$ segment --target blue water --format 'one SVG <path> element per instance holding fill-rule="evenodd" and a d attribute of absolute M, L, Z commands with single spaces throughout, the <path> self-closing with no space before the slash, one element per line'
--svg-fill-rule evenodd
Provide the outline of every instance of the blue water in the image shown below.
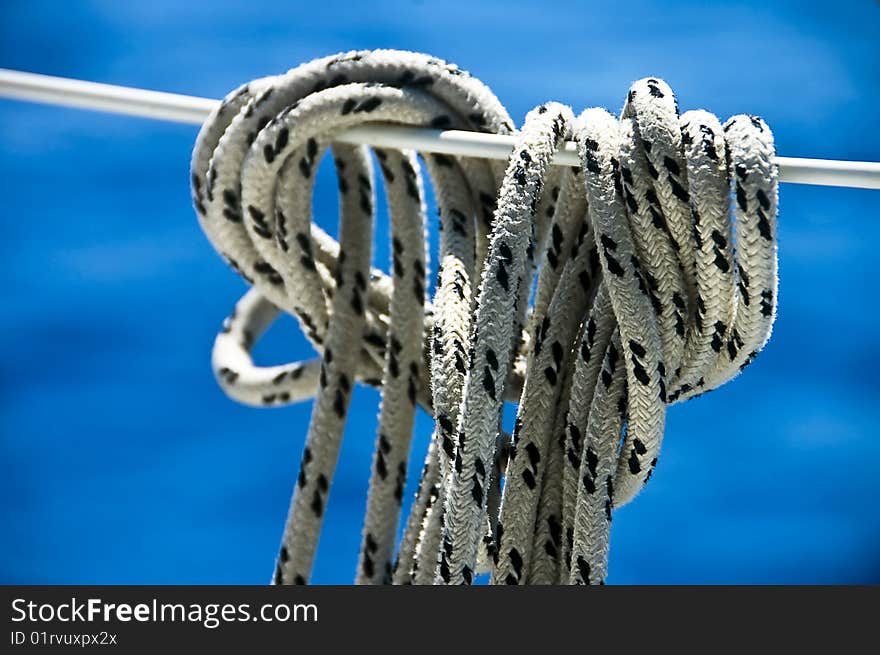
<path fill-rule="evenodd" d="M 208 362 L 212 337 L 245 285 L 216 256 L 198 229 L 188 196 L 188 162 L 196 127 L 0 100 L 0 169 L 3 299 L 0 333 L 0 583 L 262 583 L 269 580 L 310 412 L 308 404 L 273 410 L 248 409 L 226 399 L 214 384 Z M 214 97 L 249 79 L 285 70 L 311 58 L 351 48 L 394 47 L 426 51 L 462 65 L 491 86 L 519 122 L 530 107 L 553 98 L 573 105 L 620 107 L 630 81 L 650 74 L 667 79 L 684 109 L 703 107 L 723 117 L 746 111 L 767 118 L 783 155 L 880 160 L 876 96 L 880 83 L 880 5 L 874 2 L 590 3 L 456 2 L 287 3 L 279 2 L 54 2 L 0 3 L 0 66 Z M 660 469 L 643 495 L 615 515 L 609 583 L 880 583 L 880 454 L 879 311 L 875 302 L 880 237 L 879 192 L 784 185 L 781 190 L 780 311 L 772 343 L 738 381 L 693 402 L 671 408 Z M 352 581 L 375 426 L 377 393 L 358 389 L 328 510 L 314 582 Z M 275 363 L 310 354 L 292 320 L 282 321 L 256 350 L 259 362 Z M 325 182 L 317 197 L 327 226 L 336 199 Z M 414 461 L 420 461 L 431 427 L 424 417 L 419 421 Z M 376 260 L 385 264 L 387 232 L 380 231 Z"/>

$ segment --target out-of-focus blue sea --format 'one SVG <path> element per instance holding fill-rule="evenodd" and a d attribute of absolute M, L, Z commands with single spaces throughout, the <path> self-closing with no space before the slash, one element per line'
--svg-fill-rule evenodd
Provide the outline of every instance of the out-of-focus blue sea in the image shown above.
<path fill-rule="evenodd" d="M 208 365 L 213 336 L 245 285 L 216 255 L 198 228 L 189 198 L 187 166 L 197 127 L 0 99 L 0 216 L 3 284 L 0 383 L 0 583 L 265 583 L 271 574 L 310 415 L 310 403 L 272 410 L 247 409 L 223 397 Z M 219 98 L 246 80 L 280 72 L 315 57 L 353 48 L 393 47 L 427 52 L 459 64 L 490 85 L 519 124 L 529 108 L 547 100 L 620 109 L 630 82 L 648 75 L 667 79 L 684 109 L 705 108 L 725 119 L 736 112 L 760 114 L 772 126 L 781 155 L 880 161 L 877 91 L 880 86 L 880 4 L 873 2 L 477 2 L 176 2 L 54 1 L 0 3 L 0 67 Z M 671 408 L 659 470 L 640 497 L 614 515 L 609 583 L 880 583 L 880 344 L 876 286 L 880 261 L 880 191 L 782 185 L 780 192 L 780 309 L 772 342 L 742 377 L 705 397 Z M 353 581 L 376 423 L 377 393 L 358 388 L 328 508 L 313 582 Z M 265 365 L 311 355 L 293 320 L 280 321 L 255 352 Z M 315 205 L 321 223 L 334 231 L 336 201 L 331 172 L 323 168 Z M 431 427 L 424 415 L 418 422 L 407 497 L 411 496 Z M 376 263 L 387 266 L 387 220 L 377 235 Z"/>

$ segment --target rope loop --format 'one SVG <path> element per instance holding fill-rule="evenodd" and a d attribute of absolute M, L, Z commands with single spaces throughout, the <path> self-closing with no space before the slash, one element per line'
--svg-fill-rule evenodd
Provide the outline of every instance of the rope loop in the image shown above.
<path fill-rule="evenodd" d="M 612 510 L 634 498 L 655 471 L 663 437 L 666 406 L 716 388 L 748 366 L 770 337 L 777 297 L 776 221 L 777 181 L 772 133 L 757 116 L 736 115 L 723 125 L 708 111 L 680 112 L 671 88 L 651 77 L 632 84 L 619 119 L 602 109 L 588 109 L 576 118 L 569 107 L 550 102 L 531 110 L 519 132 L 489 88 L 452 64 L 417 53 L 380 50 L 351 52 L 313 61 L 281 75 L 251 82 L 226 97 L 200 131 L 191 161 L 193 201 L 201 226 L 220 255 L 251 285 L 216 338 L 211 365 L 229 397 L 256 406 L 277 406 L 316 398 L 274 574 L 274 584 L 308 583 L 355 381 L 381 388 L 382 397 L 356 579 L 359 584 L 470 584 L 480 572 L 499 584 L 596 584 L 606 580 Z M 373 122 L 514 134 L 517 142 L 505 167 L 483 160 L 433 154 L 422 157 L 438 205 L 440 233 L 434 299 L 426 299 L 430 260 L 426 245 L 426 198 L 421 164 L 415 152 L 347 145 L 333 141 L 342 130 Z M 259 368 L 250 357 L 252 346 L 282 310 L 294 316 L 320 356 L 309 361 Z M 434 416 L 434 431 L 401 541 L 396 544 L 417 405 Z M 334 160 L 340 199 L 339 242 L 312 221 L 312 199 L 318 165 L 328 151 Z M 388 273 L 371 265 L 375 208 L 374 160 L 379 165 L 390 216 Z M 553 154 L 568 140 L 576 141 L 581 167 L 552 167 Z M 512 435 L 500 428 L 505 400 L 517 401 Z"/>

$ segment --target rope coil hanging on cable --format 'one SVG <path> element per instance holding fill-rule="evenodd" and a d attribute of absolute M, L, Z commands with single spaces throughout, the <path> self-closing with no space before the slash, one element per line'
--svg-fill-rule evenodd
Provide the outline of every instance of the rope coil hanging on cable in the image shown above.
<path fill-rule="evenodd" d="M 655 78 L 634 83 L 618 120 L 602 109 L 589 109 L 576 118 L 568 107 L 550 102 L 531 111 L 519 133 L 500 103 L 483 84 L 447 62 L 416 53 L 376 50 L 330 56 L 239 88 L 212 113 L 199 133 L 192 159 L 193 199 L 203 230 L 224 259 L 252 285 L 216 339 L 212 366 L 225 393 L 251 405 L 278 405 L 316 397 L 273 580 L 277 585 L 308 582 L 355 381 L 381 387 L 382 398 L 356 582 L 362 583 L 470 584 L 477 573 L 491 572 L 491 582 L 511 584 L 603 583 L 606 576 L 612 509 L 633 499 L 654 472 L 663 434 L 666 405 L 716 388 L 749 364 L 768 339 L 775 314 L 777 181 L 772 134 L 761 118 L 739 115 L 722 124 L 707 111 L 680 113 L 670 87 Z M 514 134 L 518 142 L 505 169 L 497 162 L 432 154 L 423 158 L 439 208 L 441 232 L 434 299 L 427 301 L 426 197 L 419 162 L 412 151 L 375 149 L 389 206 L 392 262 L 388 274 L 370 267 L 375 204 L 372 162 L 366 147 L 333 143 L 334 134 L 353 126 L 376 122 Z M 294 315 L 321 357 L 271 368 L 254 366 L 249 351 L 280 310 Z M 435 417 L 435 428 L 403 538 L 396 544 L 417 404 Z M 338 243 L 311 220 L 316 167 L 329 147 L 336 165 L 341 211 Z M 555 151 L 571 138 L 578 143 L 581 168 L 550 166 Z M 510 436 L 500 428 L 504 400 L 518 401 L 515 428 Z"/>

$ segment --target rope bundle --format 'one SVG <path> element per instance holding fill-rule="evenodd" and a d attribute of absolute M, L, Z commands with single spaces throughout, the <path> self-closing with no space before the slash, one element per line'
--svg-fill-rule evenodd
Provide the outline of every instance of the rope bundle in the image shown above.
<path fill-rule="evenodd" d="M 226 394 L 250 405 L 278 405 L 316 397 L 273 582 L 302 585 L 309 579 L 354 382 L 382 387 L 382 398 L 357 575 L 357 583 L 471 584 L 475 573 L 490 571 L 492 583 L 512 584 L 601 583 L 605 580 L 612 509 L 631 500 L 651 477 L 659 455 L 666 405 L 714 389 L 748 365 L 769 337 L 775 313 L 777 176 L 770 130 L 760 118 L 736 115 L 723 126 L 704 110 L 680 114 L 672 91 L 659 79 L 645 79 L 632 85 L 619 121 L 603 109 L 589 109 L 576 118 L 568 107 L 548 102 L 529 113 L 520 132 L 488 88 L 456 67 L 425 55 L 382 50 L 348 53 L 314 61 L 280 76 L 256 80 L 229 95 L 203 125 L 191 160 L 193 200 L 203 229 L 217 250 L 253 287 L 239 302 L 214 344 L 213 367 Z M 426 301 L 428 258 L 425 246 L 425 193 L 416 153 L 374 148 L 388 201 L 392 260 L 389 274 L 370 268 L 375 181 L 367 148 L 333 143 L 335 134 L 354 125 L 375 122 L 516 134 L 517 143 L 506 167 L 482 160 L 428 154 L 423 160 L 435 191 L 441 229 L 435 298 Z M 281 366 L 256 367 L 249 350 L 280 310 L 293 314 L 322 357 Z M 435 429 L 403 537 L 395 547 L 417 404 L 435 417 Z M 335 161 L 340 193 L 339 243 L 310 220 L 316 168 L 328 147 Z M 558 147 L 575 139 L 583 166 L 563 169 L 549 165 Z M 505 399 L 519 402 L 512 436 L 500 429 Z"/>

